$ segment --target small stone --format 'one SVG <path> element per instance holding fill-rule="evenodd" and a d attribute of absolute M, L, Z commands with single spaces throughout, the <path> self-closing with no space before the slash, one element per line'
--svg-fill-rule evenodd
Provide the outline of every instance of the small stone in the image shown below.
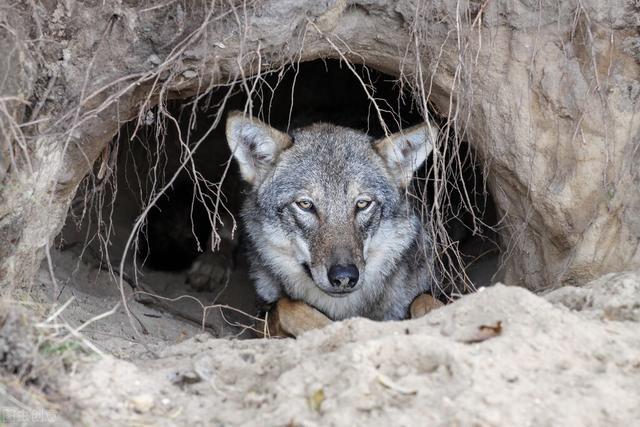
<path fill-rule="evenodd" d="M 187 371 L 183 373 L 182 372 L 182 376 L 183 382 L 190 384 L 196 383 L 201 381 L 202 379 L 196 372 L 192 371 Z"/>
<path fill-rule="evenodd" d="M 148 61 L 153 64 L 156 65 L 158 65 L 162 63 L 162 61 L 157 54 L 153 54 L 148 57 Z"/>
<path fill-rule="evenodd" d="M 202 381 L 202 377 L 196 372 L 192 370 L 187 370 L 185 371 L 178 371 L 172 374 L 169 378 L 171 382 L 177 385 L 194 384 Z"/>
<path fill-rule="evenodd" d="M 182 75 L 183 77 L 189 79 L 197 77 L 198 73 L 196 71 L 192 70 L 187 70 L 182 73 Z"/>
<path fill-rule="evenodd" d="M 144 413 L 148 412 L 153 408 L 154 404 L 154 397 L 150 394 L 143 394 L 132 398 L 130 401 L 132 405 L 135 412 L 140 413 Z"/>

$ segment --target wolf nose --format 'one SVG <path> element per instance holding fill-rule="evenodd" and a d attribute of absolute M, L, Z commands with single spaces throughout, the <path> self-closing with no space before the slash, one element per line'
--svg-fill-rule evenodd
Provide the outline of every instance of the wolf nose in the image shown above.
<path fill-rule="evenodd" d="M 328 277 L 331 284 L 336 288 L 349 289 L 354 287 L 358 281 L 359 277 L 359 272 L 357 267 L 352 264 L 347 265 L 335 265 L 331 266 L 328 272 Z"/>

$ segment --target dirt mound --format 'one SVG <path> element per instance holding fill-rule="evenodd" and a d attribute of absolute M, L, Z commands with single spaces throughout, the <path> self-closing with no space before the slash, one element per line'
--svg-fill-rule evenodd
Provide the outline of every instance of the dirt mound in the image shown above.
<path fill-rule="evenodd" d="M 82 422 L 93 425 L 105 425 L 120 421 L 156 425 L 217 424 L 240 425 L 441 425 L 623 425 L 640 417 L 640 337 L 638 333 L 638 302 L 640 298 L 640 273 L 625 273 L 607 276 L 583 288 L 562 288 L 541 298 L 520 288 L 497 285 L 468 296 L 419 320 L 381 323 L 358 319 L 337 323 L 294 340 L 221 340 L 203 334 L 164 349 L 159 359 L 127 361 L 109 357 L 80 366 L 76 374 L 66 377 L 62 389 L 81 409 Z"/>

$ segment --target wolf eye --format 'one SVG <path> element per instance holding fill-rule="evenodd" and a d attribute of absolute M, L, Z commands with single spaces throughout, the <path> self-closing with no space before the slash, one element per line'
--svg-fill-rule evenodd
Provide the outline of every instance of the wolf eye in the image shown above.
<path fill-rule="evenodd" d="M 368 208 L 373 202 L 372 200 L 365 199 L 361 199 L 356 202 L 356 208 L 359 210 L 364 210 Z"/>
<path fill-rule="evenodd" d="M 313 204 L 311 201 L 304 199 L 294 202 L 300 209 L 307 211 L 309 211 L 313 209 Z"/>

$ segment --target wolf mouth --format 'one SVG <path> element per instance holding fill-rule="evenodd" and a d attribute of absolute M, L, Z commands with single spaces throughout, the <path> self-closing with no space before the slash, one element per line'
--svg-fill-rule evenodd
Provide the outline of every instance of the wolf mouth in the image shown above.
<path fill-rule="evenodd" d="M 349 295 L 354 292 L 352 290 L 346 291 L 337 291 L 333 292 L 331 291 L 323 290 L 326 294 L 332 297 L 339 298 L 343 298 Z"/>

